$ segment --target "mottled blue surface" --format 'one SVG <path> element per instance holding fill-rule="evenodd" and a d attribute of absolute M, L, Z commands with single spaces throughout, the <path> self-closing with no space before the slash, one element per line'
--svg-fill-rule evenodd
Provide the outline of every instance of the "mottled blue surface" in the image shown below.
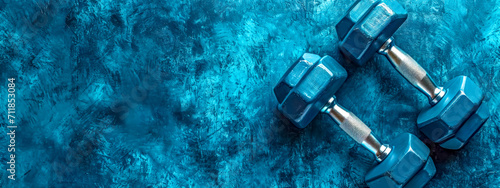
<path fill-rule="evenodd" d="M 54 1 L 0 1 L 0 80 L 1 106 L 6 106 L 7 77 L 17 77 L 16 118 L 19 126 L 16 137 L 17 181 L 7 180 L 7 172 L 2 170 L 0 180 L 3 187 L 55 187 L 86 186 L 175 187 L 182 186 L 301 187 L 314 186 L 363 187 L 365 175 L 374 163 L 372 156 L 344 133 L 326 116 L 318 116 L 305 130 L 297 131 L 280 119 L 272 89 L 292 63 L 305 52 L 331 56 L 346 67 L 349 77 L 337 93 L 338 102 L 358 116 L 385 142 L 389 142 L 403 132 L 413 133 L 426 142 L 438 171 L 427 187 L 494 187 L 500 185 L 499 110 L 500 98 L 500 1 L 446 0 L 398 0 L 408 12 L 408 19 L 394 35 L 397 44 L 421 64 L 440 86 L 458 75 L 467 75 L 484 90 L 491 107 L 491 117 L 463 149 L 449 152 L 435 145 L 418 131 L 416 124 L 418 112 L 428 105 L 427 100 L 400 76 L 381 55 L 359 67 L 347 64 L 337 48 L 338 41 L 335 26 L 351 5 L 351 0 L 249 0 L 227 1 L 223 0 L 185 1 Z M 6 170 L 7 151 L 6 116 L 1 115 L 0 167 Z M 0 114 L 6 114 L 7 107 L 1 107 Z"/>

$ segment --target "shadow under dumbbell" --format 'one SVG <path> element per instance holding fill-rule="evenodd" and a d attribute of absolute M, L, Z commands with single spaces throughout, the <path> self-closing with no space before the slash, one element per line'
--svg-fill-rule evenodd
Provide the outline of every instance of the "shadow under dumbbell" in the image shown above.
<path fill-rule="evenodd" d="M 319 119 L 315 120 L 310 124 L 314 124 L 314 126 L 310 126 L 303 128 L 298 128 L 287 118 L 283 114 L 279 112 L 277 107 L 272 111 L 279 120 L 272 126 L 275 127 L 275 130 L 280 130 L 278 135 L 276 133 L 276 140 L 280 142 L 286 142 L 293 145 L 296 144 L 302 144 L 306 146 L 321 146 L 326 145 L 330 146 L 332 150 L 342 150 L 342 145 L 349 144 L 347 137 L 346 139 L 346 143 L 339 143 L 335 138 L 338 133 L 334 130 L 336 126 L 330 121 Z"/>
<path fill-rule="evenodd" d="M 419 136 L 422 141 L 428 146 L 430 150 L 430 154 L 431 158 L 435 161 L 436 164 L 443 163 L 450 160 L 450 158 L 455 158 L 460 152 L 457 150 L 451 150 L 443 148 L 438 144 L 433 142 L 429 139 L 424 136 Z"/>
<path fill-rule="evenodd" d="M 338 156 L 337 161 L 342 161 L 341 170 L 335 175 L 335 179 L 347 179 L 351 180 L 349 184 L 334 184 L 343 187 L 367 187 L 367 184 L 363 181 L 367 171 L 378 162 L 373 160 L 371 153 L 353 143 L 349 137 L 335 124 L 331 120 L 327 115 L 320 115 L 309 124 L 312 125 L 301 129 L 297 127 L 291 122 L 275 107 L 273 112 L 278 120 L 271 126 L 278 127 L 283 127 L 281 133 L 276 135 L 276 143 L 272 144 L 281 148 L 280 143 L 286 143 L 290 146 L 289 150 L 301 150 L 302 160 L 305 164 L 297 165 L 297 168 L 304 165 L 312 166 L 317 165 L 318 158 L 327 158 L 330 156 Z M 281 165 L 285 165 L 286 161 L 281 158 L 285 156 L 288 161 L 291 155 L 285 153 L 276 157 L 281 161 Z M 278 169 L 284 167 L 276 165 L 273 169 L 279 171 Z M 300 176 L 299 170 L 291 176 Z M 329 164 L 332 169 L 336 165 Z"/>

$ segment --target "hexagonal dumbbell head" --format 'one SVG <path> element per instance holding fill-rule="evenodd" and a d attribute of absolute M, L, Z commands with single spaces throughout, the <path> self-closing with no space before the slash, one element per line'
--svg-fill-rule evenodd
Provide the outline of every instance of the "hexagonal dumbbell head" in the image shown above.
<path fill-rule="evenodd" d="M 302 57 L 291 66 L 283 76 L 275 87 L 274 92 L 279 103 L 278 110 L 286 116 L 297 128 L 305 128 L 321 110 L 322 107 L 327 104 L 329 100 L 344 82 L 347 77 L 347 73 L 345 69 L 329 56 L 321 57 L 315 54 L 305 53 Z"/>
<path fill-rule="evenodd" d="M 394 33 L 403 23 L 407 17 L 407 12 L 399 3 L 394 0 L 359 0 L 353 4 L 348 12 L 340 22 L 336 26 L 336 30 L 340 41 L 340 46 L 339 47 L 346 57 L 359 65 L 362 65 L 370 59 Z"/>
<path fill-rule="evenodd" d="M 372 169 L 366 174 L 365 179 L 366 183 L 371 187 L 422 187 L 435 175 L 436 171 L 433 161 L 429 156 L 430 151 L 426 145 L 415 136 L 408 133 L 406 133 L 399 136 L 391 142 L 392 152 L 388 155 L 386 159 Z"/>
<path fill-rule="evenodd" d="M 423 110 L 418 116 L 417 123 L 420 130 L 431 140 L 436 143 L 439 143 L 442 148 L 458 150 L 466 144 L 470 137 L 472 137 L 486 121 L 489 117 L 489 109 L 487 103 L 483 101 L 484 95 L 480 88 L 469 78 L 465 76 L 460 76 L 448 82 L 444 87 L 446 94 L 436 105 Z"/>

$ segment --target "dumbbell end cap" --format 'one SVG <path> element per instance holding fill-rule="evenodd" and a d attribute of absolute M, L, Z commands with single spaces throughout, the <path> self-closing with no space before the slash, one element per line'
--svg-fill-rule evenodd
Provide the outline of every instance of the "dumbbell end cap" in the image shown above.
<path fill-rule="evenodd" d="M 432 179 L 436 172 L 436 169 L 433 161 L 431 157 L 429 156 L 425 165 L 416 175 L 414 175 L 412 179 L 404 186 L 406 187 L 423 187 Z"/>
<path fill-rule="evenodd" d="M 305 128 L 329 101 L 344 82 L 347 77 L 347 73 L 345 69 L 332 58 L 328 56 L 321 57 L 317 55 L 306 53 L 297 61 L 291 66 L 273 90 L 279 103 L 278 110 L 298 128 Z"/>
<path fill-rule="evenodd" d="M 321 58 L 320 56 L 315 54 L 309 53 L 304 53 L 286 72 L 281 78 L 278 83 L 274 88 L 274 93 L 278 101 L 278 103 L 282 103 L 291 90 L 297 85 L 301 78 L 313 64 L 320 60 Z"/>
<path fill-rule="evenodd" d="M 407 12 L 399 3 L 394 0 L 361 0 L 353 4 L 345 16 L 337 23 L 336 28 L 337 33 L 340 43 L 339 47 L 342 53 L 351 61 L 358 65 L 362 65 L 370 59 L 406 20 L 407 16 Z"/>
<path fill-rule="evenodd" d="M 435 174 L 436 170 L 433 162 L 429 155 L 430 151 L 426 145 L 415 136 L 409 133 L 405 133 L 395 138 L 391 143 L 392 150 L 387 157 L 387 158 L 368 172 L 365 178 L 366 183 L 371 187 L 399 187 L 411 185 L 418 186 L 416 185 L 424 186 Z"/>
<path fill-rule="evenodd" d="M 441 145 L 441 147 L 448 149 L 459 149 L 464 146 L 467 142 L 480 128 L 489 117 L 489 109 L 487 103 L 483 101 L 484 97 L 484 94 L 478 86 L 469 78 L 465 76 L 460 76 L 451 80 L 444 86 L 445 94 L 441 100 L 434 106 L 422 110 L 417 119 L 417 123 L 419 130 L 423 133 L 432 141 Z"/>
<path fill-rule="evenodd" d="M 486 122 L 490 115 L 488 104 L 484 100 L 478 109 L 462 126 L 457 132 L 455 136 L 444 142 L 440 146 L 446 149 L 455 150 L 459 150 L 468 143 L 469 139 L 475 135 Z"/>

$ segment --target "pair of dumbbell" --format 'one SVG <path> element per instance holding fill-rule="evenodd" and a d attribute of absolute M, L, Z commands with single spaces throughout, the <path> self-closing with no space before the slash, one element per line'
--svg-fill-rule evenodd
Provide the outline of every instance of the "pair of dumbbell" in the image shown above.
<path fill-rule="evenodd" d="M 338 35 L 341 40 L 340 49 L 350 60 L 362 66 L 376 52 L 386 55 L 396 69 L 411 83 L 429 97 L 431 107 L 423 111 L 419 116 L 417 122 L 421 131 L 433 141 L 448 149 L 459 149 L 472 137 L 490 116 L 486 102 L 482 102 L 484 95 L 477 85 L 464 75 L 454 79 L 443 87 L 437 87 L 424 70 L 409 56 L 394 45 L 391 36 L 407 17 L 406 11 L 396 2 L 392 0 L 363 0 L 355 3 L 344 18 L 336 26 Z M 286 73 L 273 90 L 279 102 L 278 109 L 295 125 L 300 128 L 306 127 L 319 112 L 327 113 L 351 137 L 375 155 L 380 164 L 369 171 L 364 179 L 370 187 L 422 187 L 433 177 L 436 171 L 432 160 L 429 156 L 429 149 L 415 136 L 407 133 L 399 136 L 389 145 L 382 144 L 371 134 L 371 130 L 353 114 L 338 105 L 333 94 L 340 88 L 347 76 L 346 71 L 334 60 L 330 57 L 326 56 L 322 58 L 317 55 L 305 53 Z"/>

